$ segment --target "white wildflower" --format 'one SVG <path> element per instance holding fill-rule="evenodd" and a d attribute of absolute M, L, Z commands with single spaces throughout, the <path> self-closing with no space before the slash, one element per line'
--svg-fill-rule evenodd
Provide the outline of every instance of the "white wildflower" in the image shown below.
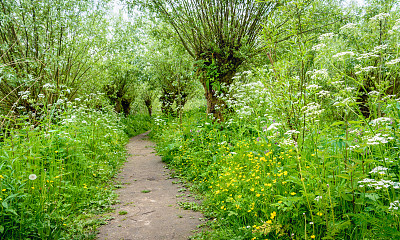
<path fill-rule="evenodd" d="M 371 174 L 378 173 L 382 173 L 384 174 L 386 170 L 387 172 L 388 168 L 381 166 L 377 166 L 379 167 L 376 167 L 369 172 Z M 380 184 L 381 182 L 379 182 L 379 186 L 380 185 L 382 185 L 385 183 Z"/>
<path fill-rule="evenodd" d="M 400 201 L 398 200 L 395 201 L 391 203 L 390 204 L 389 208 L 387 209 L 392 210 L 398 210 L 400 206 Z"/>
<path fill-rule="evenodd" d="M 377 54 L 372 52 L 367 52 L 369 53 L 365 53 L 358 55 L 360 56 L 355 59 L 359 60 L 366 59 L 377 57 L 381 57 Z"/>
<path fill-rule="evenodd" d="M 391 122 L 392 120 L 391 118 L 385 117 L 380 117 L 382 118 L 378 118 L 371 121 L 370 124 L 373 126 L 380 124 L 387 124 Z"/>
<path fill-rule="evenodd" d="M 394 65 L 400 63 L 400 58 L 395 59 L 391 60 L 390 61 L 385 64 L 387 65 Z"/>
<path fill-rule="evenodd" d="M 284 134 L 286 135 L 299 134 L 300 132 L 296 130 L 289 130 L 285 133 Z"/>
<path fill-rule="evenodd" d="M 376 52 L 379 52 L 388 48 L 388 45 L 386 44 L 382 44 L 384 45 L 380 45 L 373 48 L 375 49 L 372 51 Z"/>
<path fill-rule="evenodd" d="M 330 93 L 329 91 L 322 90 L 320 91 L 317 93 L 316 92 L 317 96 L 322 97 L 327 97 L 331 94 Z"/>
<path fill-rule="evenodd" d="M 343 30 L 341 31 L 346 30 L 350 30 L 355 29 L 357 25 L 353 23 L 349 23 L 345 25 L 340 28 L 340 30 Z"/>
<path fill-rule="evenodd" d="M 378 21 L 383 20 L 390 16 L 390 14 L 386 13 L 382 13 L 375 15 L 376 16 L 370 18 L 371 21 Z"/>
<path fill-rule="evenodd" d="M 322 199 L 322 196 L 317 196 L 317 198 L 316 196 L 314 200 L 318 202 L 318 201 Z"/>
<path fill-rule="evenodd" d="M 320 88 L 321 88 L 321 86 L 314 84 L 312 84 L 306 87 L 307 90 L 316 90 Z"/>
<path fill-rule="evenodd" d="M 267 131 L 273 130 L 277 130 L 279 128 L 276 128 L 282 124 L 280 123 L 272 123 L 267 129 Z"/>
<path fill-rule="evenodd" d="M 326 45 L 322 43 L 318 44 L 312 47 L 313 52 L 314 51 L 318 51 L 325 47 L 326 47 Z"/>
<path fill-rule="evenodd" d="M 55 88 L 55 86 L 54 85 L 50 83 L 47 83 L 44 85 L 43 86 L 44 89 L 48 89 Z"/>
<path fill-rule="evenodd" d="M 329 39 L 331 39 L 336 35 L 333 33 L 327 33 L 320 35 L 318 39 L 321 41 Z"/>
<path fill-rule="evenodd" d="M 331 57 L 336 58 L 338 58 L 342 59 L 347 56 L 351 57 L 352 55 L 353 57 L 354 53 L 350 51 L 346 51 L 348 52 L 342 52 L 338 53 Z"/>
<path fill-rule="evenodd" d="M 35 174 L 30 174 L 29 177 L 30 180 L 34 180 L 38 178 L 37 177 Z"/>
<path fill-rule="evenodd" d="M 371 91 L 367 94 L 370 96 L 379 96 L 380 94 L 380 92 L 376 91 Z"/>
<path fill-rule="evenodd" d="M 389 142 L 388 141 L 385 137 L 381 136 L 381 133 L 376 134 L 374 137 L 368 139 L 367 142 L 368 145 L 379 145 L 380 143 L 384 144 Z"/>
<path fill-rule="evenodd" d="M 367 73 L 372 70 L 375 69 L 377 69 L 377 67 L 373 66 L 366 66 L 368 67 L 360 68 L 362 69 L 354 74 L 358 74 L 357 75 L 364 72 Z"/>

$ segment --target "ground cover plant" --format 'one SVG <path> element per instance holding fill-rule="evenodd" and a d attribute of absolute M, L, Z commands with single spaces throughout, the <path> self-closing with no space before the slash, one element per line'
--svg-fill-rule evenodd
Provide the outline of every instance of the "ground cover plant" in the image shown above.
<path fill-rule="evenodd" d="M 122 118 L 114 112 L 112 106 L 108 105 L 101 94 L 91 94 L 87 99 L 76 99 L 72 102 L 64 102 L 47 109 L 48 114 L 34 125 L 22 116 L 16 119 L 9 119 L 2 117 L 3 131 L 1 137 L 0 149 L 1 153 L 0 176 L 0 184 L 1 188 L 0 197 L 1 204 L 0 215 L 0 235 L 2 239 L 93 239 L 95 235 L 93 229 L 104 221 L 95 216 L 108 210 L 115 201 L 116 196 L 109 181 L 118 171 L 121 165 L 126 159 L 125 145 L 128 139 L 128 135 L 140 134 L 148 129 L 148 118 L 140 117 L 141 123 L 136 123 L 134 117 Z M 87 106 L 99 106 L 99 109 L 93 109 Z M 7 124 L 14 127 L 7 129 Z"/>
<path fill-rule="evenodd" d="M 198 235 L 198 239 L 394 239 L 400 237 L 399 207 L 399 143 L 398 138 L 400 106 L 397 87 L 399 76 L 399 18 L 398 11 L 375 14 L 357 22 L 351 22 L 342 26 L 335 32 L 320 34 L 314 41 L 306 42 L 297 49 L 298 57 L 275 59 L 272 67 L 261 67 L 236 75 L 237 84 L 225 90 L 221 96 L 227 105 L 226 122 L 219 122 L 203 113 L 204 109 L 189 111 L 182 120 L 156 118 L 153 132 L 160 154 L 183 178 L 192 183 L 192 188 L 204 196 L 203 208 L 210 220 L 211 232 Z M 313 61 L 305 64 L 303 55 Z M 362 45 L 354 40 L 363 37 Z"/>

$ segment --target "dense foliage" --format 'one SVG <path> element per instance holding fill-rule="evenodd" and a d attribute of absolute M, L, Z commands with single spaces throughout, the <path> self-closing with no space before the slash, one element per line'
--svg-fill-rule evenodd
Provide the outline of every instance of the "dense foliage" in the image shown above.
<path fill-rule="evenodd" d="M 94 229 L 104 221 L 98 215 L 108 210 L 115 198 L 110 181 L 126 158 L 124 146 L 128 138 L 148 130 L 155 115 L 152 135 L 158 145 L 158 151 L 179 176 L 190 182 L 193 190 L 203 197 L 202 205 L 188 204 L 192 209 L 202 209 L 208 220 L 209 231 L 193 236 L 201 239 L 400 239 L 399 203 L 400 173 L 399 159 L 400 89 L 400 7 L 396 0 L 366 0 L 361 8 L 338 0 L 253 1 L 247 0 L 229 0 L 215 1 L 127 0 L 128 12 L 111 13 L 118 3 L 110 1 L 22 0 L 18 1 L 4 0 L 0 5 L 0 239 L 95 239 Z"/>
<path fill-rule="evenodd" d="M 278 54 L 270 66 L 258 67 L 235 76 L 237 82 L 222 95 L 229 108 L 226 122 L 216 123 L 199 111 L 188 112 L 183 121 L 158 118 L 153 132 L 158 143 L 158 149 L 168 163 L 184 178 L 193 184 L 192 188 L 204 196 L 203 209 L 211 220 L 209 224 L 214 231 L 197 235 L 201 239 L 391 239 L 400 238 L 399 206 L 399 143 L 398 138 L 400 106 L 397 89 L 399 56 L 399 11 L 395 10 L 346 23 L 334 32 L 320 34 L 318 38 L 291 47 L 299 53 L 299 57 Z M 356 40 L 363 36 L 362 45 Z"/>

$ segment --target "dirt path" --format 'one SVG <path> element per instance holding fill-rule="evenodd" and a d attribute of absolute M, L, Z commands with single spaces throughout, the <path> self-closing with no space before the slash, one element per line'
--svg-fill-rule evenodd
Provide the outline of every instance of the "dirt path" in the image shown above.
<path fill-rule="evenodd" d="M 178 201 L 185 201 L 180 197 L 176 196 L 184 193 L 181 184 L 173 184 L 174 179 L 169 179 L 169 170 L 165 169 L 165 164 L 161 162 L 161 157 L 154 155 L 154 144 L 147 140 L 147 132 L 131 139 L 127 146 L 128 151 L 131 155 L 117 179 L 122 182 L 123 187 L 117 190 L 120 202 L 116 207 L 115 213 L 112 213 L 113 220 L 99 229 L 98 240 L 182 240 L 187 239 L 201 222 L 202 215 L 198 212 L 178 208 Z"/>

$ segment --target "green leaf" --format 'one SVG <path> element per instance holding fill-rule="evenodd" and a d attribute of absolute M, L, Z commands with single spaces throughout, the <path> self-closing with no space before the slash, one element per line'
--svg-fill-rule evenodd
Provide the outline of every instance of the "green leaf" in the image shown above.
<path fill-rule="evenodd" d="M 334 122 L 330 127 L 337 126 L 338 125 L 342 125 L 346 122 L 342 121 L 336 121 L 338 122 Z"/>
<path fill-rule="evenodd" d="M 0 225 L 0 233 L 2 234 L 4 231 L 4 226 Z"/>
<path fill-rule="evenodd" d="M 342 178 L 349 180 L 350 180 L 350 176 L 346 174 L 339 174 L 341 175 L 337 175 L 337 177 Z"/>

